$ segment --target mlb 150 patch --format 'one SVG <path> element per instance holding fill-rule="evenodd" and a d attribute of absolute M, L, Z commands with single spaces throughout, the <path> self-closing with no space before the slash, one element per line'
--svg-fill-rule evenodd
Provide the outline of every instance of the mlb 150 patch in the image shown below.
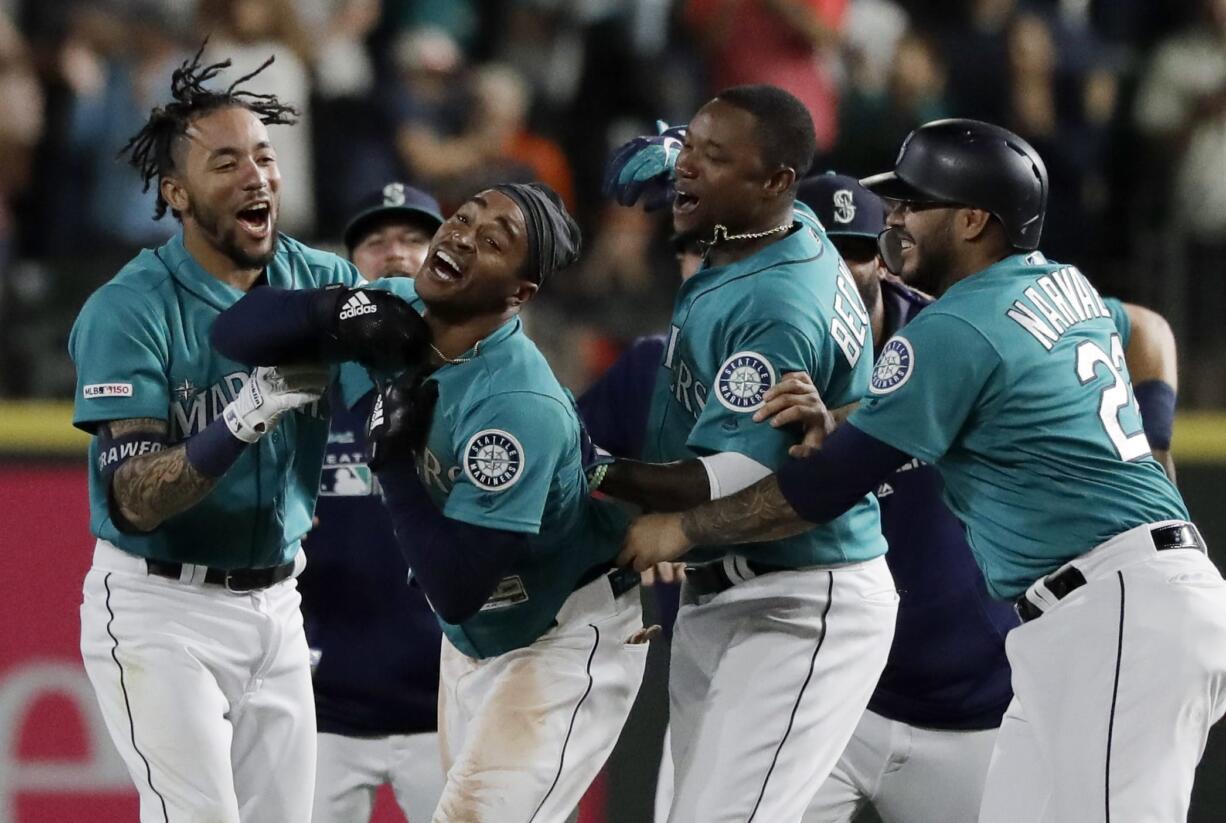
<path fill-rule="evenodd" d="M 472 437 L 465 448 L 464 470 L 469 480 L 479 487 L 491 491 L 503 491 L 511 487 L 521 476 L 524 456 L 521 444 L 514 436 L 504 430 L 491 429 L 480 432 Z"/>
<path fill-rule="evenodd" d="M 743 351 L 733 355 L 724 362 L 718 373 L 716 383 L 716 394 L 720 402 L 727 408 L 736 412 L 754 412 L 763 405 L 765 393 L 775 384 L 775 374 L 772 366 L 764 356 L 751 351 Z"/>
<path fill-rule="evenodd" d="M 133 384 L 124 382 L 126 383 L 119 383 L 88 384 L 83 387 L 83 397 L 86 399 L 93 399 L 109 397 L 129 397 L 133 396 Z"/>
<path fill-rule="evenodd" d="M 906 383 L 914 369 L 914 354 L 912 346 L 908 340 L 896 335 L 886 343 L 876 363 L 872 374 L 870 387 L 871 393 L 880 395 L 893 392 Z"/>

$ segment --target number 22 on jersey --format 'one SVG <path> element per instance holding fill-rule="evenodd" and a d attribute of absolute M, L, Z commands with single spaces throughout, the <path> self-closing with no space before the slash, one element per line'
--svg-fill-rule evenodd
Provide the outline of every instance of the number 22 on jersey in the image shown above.
<path fill-rule="evenodd" d="M 1120 336 L 1112 333 L 1110 346 L 1111 352 L 1110 357 L 1096 342 L 1086 340 L 1080 343 L 1076 350 L 1076 370 L 1078 378 L 1083 386 L 1093 382 L 1098 374 L 1097 368 L 1100 364 L 1106 367 L 1111 382 L 1101 390 L 1098 414 L 1108 437 L 1122 460 L 1132 461 L 1151 454 L 1151 450 L 1143 430 L 1130 434 L 1126 433 L 1120 420 L 1120 413 L 1129 406 L 1140 419 L 1140 413 L 1124 373 L 1126 369 L 1125 355 Z"/>

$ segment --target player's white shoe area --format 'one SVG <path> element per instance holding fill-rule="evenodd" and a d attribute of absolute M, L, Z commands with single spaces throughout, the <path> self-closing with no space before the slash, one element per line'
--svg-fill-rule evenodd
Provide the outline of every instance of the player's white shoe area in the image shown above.
<path fill-rule="evenodd" d="M 324 733 L 318 734 L 318 762 L 312 823 L 367 823 L 371 815 L 377 789 L 386 783 L 392 786 L 397 803 L 410 823 L 429 823 L 443 789 L 444 777 L 437 732 L 372 738 L 360 738 Z"/>
<path fill-rule="evenodd" d="M 1210 560 L 1195 548 L 1154 552 L 1148 526 L 1125 532 L 1073 562 L 1089 581 L 1037 618 L 1011 631 L 1006 642 L 1016 696 L 1005 716 L 991 764 L 980 817 L 981 823 L 1183 821 L 1187 817 L 1196 764 L 1202 755 L 1210 726 L 1226 712 L 1226 583 Z"/>
<path fill-rule="evenodd" d="M 634 588 L 615 599 L 605 576 L 572 593 L 556 617 L 556 626 L 529 646 L 480 661 L 461 654 L 444 636 L 442 649 L 439 704 L 440 738 L 448 780 L 434 818 L 434 823 L 469 823 L 498 820 L 550 823 L 566 822 L 613 749 L 641 685 L 649 644 L 625 642 L 643 626 L 638 588 Z"/>
<path fill-rule="evenodd" d="M 891 720 L 866 709 L 843 755 L 804 814 L 803 823 L 849 823 L 866 804 L 872 804 L 885 823 L 976 823 L 988 767 L 998 730 L 954 731 L 922 728 Z"/>
<path fill-rule="evenodd" d="M 669 688 L 672 744 L 676 785 L 668 823 L 796 823 L 849 740 L 884 667 L 893 635 L 898 599 L 885 558 L 837 568 L 773 573 L 753 578 L 695 602 L 685 589 L 674 631 Z"/>
<path fill-rule="evenodd" d="M 208 820 L 212 823 L 280 823 L 310 820 L 312 795 L 305 775 L 315 774 L 316 736 L 308 656 L 296 584 L 292 578 L 261 591 L 234 595 L 221 587 L 189 584 L 147 574 L 142 559 L 99 540 L 85 583 L 81 611 L 83 660 L 109 730 L 139 792 L 142 821 Z"/>

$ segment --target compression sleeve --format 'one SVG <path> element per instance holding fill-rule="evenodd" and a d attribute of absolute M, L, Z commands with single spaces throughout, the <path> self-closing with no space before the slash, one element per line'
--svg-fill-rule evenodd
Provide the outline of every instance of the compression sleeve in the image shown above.
<path fill-rule="evenodd" d="M 269 287 L 256 287 L 217 317 L 210 332 L 210 341 L 218 352 L 229 358 L 248 365 L 276 365 L 310 358 L 319 348 L 322 330 L 317 309 L 325 294 L 325 289 L 288 290 Z"/>
<path fill-rule="evenodd" d="M 784 497 L 796 512 L 811 522 L 824 523 L 840 515 L 876 488 L 899 467 L 911 459 L 909 455 L 845 423 L 826 439 L 821 448 L 806 458 L 788 460 L 777 472 L 779 487 Z"/>
<path fill-rule="evenodd" d="M 449 518 L 431 501 L 411 462 L 403 462 L 388 467 L 377 473 L 392 520 L 397 542 L 412 572 L 438 615 L 447 623 L 458 624 L 476 615 L 493 593 L 500 580 L 529 551 L 525 534 L 474 525 Z"/>

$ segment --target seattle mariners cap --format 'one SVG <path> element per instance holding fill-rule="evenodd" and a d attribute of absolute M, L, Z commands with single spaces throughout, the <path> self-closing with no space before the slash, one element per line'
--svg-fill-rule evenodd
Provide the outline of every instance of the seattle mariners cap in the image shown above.
<path fill-rule="evenodd" d="M 365 233 L 377 222 L 390 216 L 402 216 L 425 226 L 433 233 L 443 222 L 439 205 L 435 198 L 420 190 L 400 182 L 392 182 L 365 198 L 359 210 L 344 229 L 343 240 L 346 247 L 351 252 Z"/>
<path fill-rule="evenodd" d="M 885 228 L 886 207 L 882 199 L 867 189 L 855 178 L 830 171 L 802 180 L 796 197 L 814 210 L 829 235 L 833 237 L 844 236 L 861 237 L 874 240 Z"/>

